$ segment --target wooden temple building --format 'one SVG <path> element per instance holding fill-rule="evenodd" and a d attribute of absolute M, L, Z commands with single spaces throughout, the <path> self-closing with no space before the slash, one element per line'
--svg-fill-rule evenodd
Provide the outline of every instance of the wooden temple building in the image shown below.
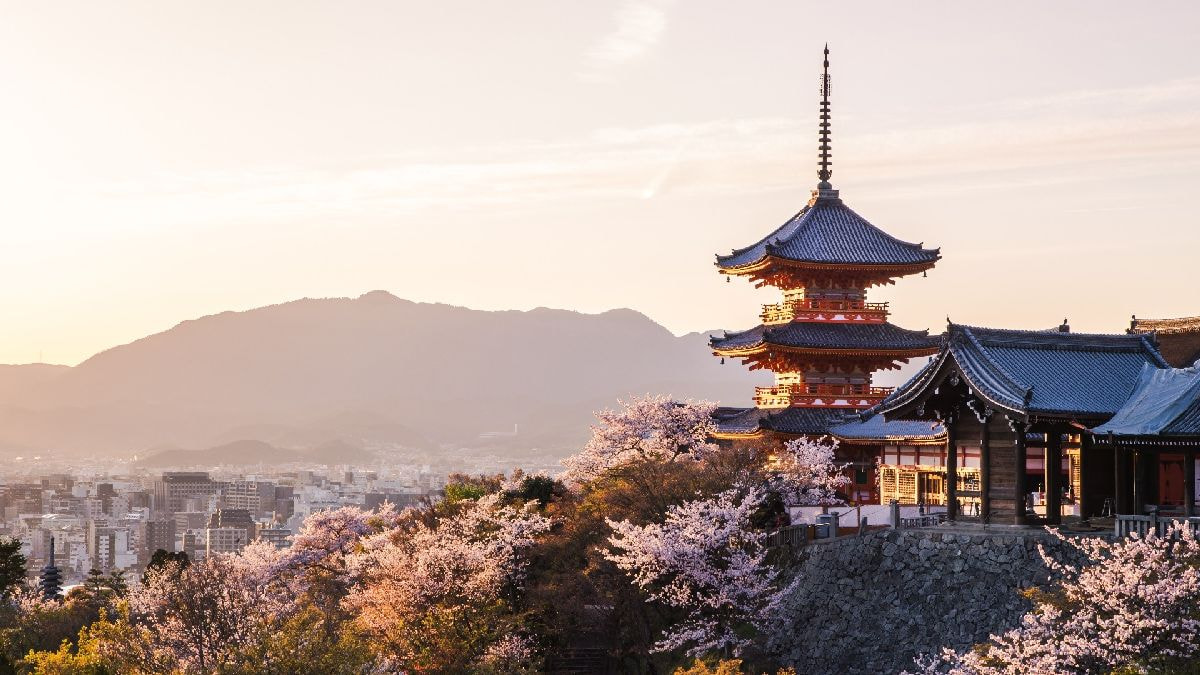
<path fill-rule="evenodd" d="M 850 464 L 849 502 L 944 505 L 949 519 L 972 518 L 984 523 L 1057 524 L 1066 516 L 1135 515 L 1151 509 L 1192 513 L 1195 505 L 1197 456 L 1200 439 L 1200 318 L 1147 320 L 1135 318 L 1123 334 L 1077 334 L 1066 324 L 1044 331 L 995 329 L 952 324 L 938 337 L 890 324 L 888 304 L 868 302 L 868 290 L 934 268 L 941 251 L 894 239 L 848 207 L 832 184 L 828 48 L 821 80 L 818 183 L 806 205 L 783 224 L 750 246 L 716 257 L 719 273 L 779 289 L 780 301 L 763 306 L 757 327 L 711 338 L 713 354 L 774 373 L 773 385 L 756 388 L 753 408 L 721 407 L 714 413 L 719 443 L 777 446 L 792 438 L 830 436 L 840 441 L 839 459 Z M 873 374 L 931 354 L 933 358 L 917 375 L 895 391 L 875 386 Z"/>
<path fill-rule="evenodd" d="M 757 286 L 771 286 L 781 291 L 780 301 L 762 306 L 759 326 L 711 339 L 713 354 L 774 372 L 774 385 L 756 388 L 752 408 L 721 408 L 716 413 L 719 441 L 779 444 L 792 437 L 833 435 L 843 442 L 838 452 L 852 465 L 850 499 L 858 503 L 878 501 L 876 465 L 885 448 L 941 447 L 945 436 L 927 423 L 889 422 L 880 417 L 860 421 L 857 413 L 879 404 L 892 390 L 875 386 L 872 375 L 878 370 L 898 368 L 910 359 L 935 354 L 939 343 L 925 331 L 907 330 L 890 323 L 888 303 L 869 302 L 868 290 L 931 269 L 940 258 L 939 251 L 893 238 L 848 207 L 832 184 L 828 47 L 821 82 L 818 183 L 806 205 L 786 222 L 752 245 L 716 257 L 720 274 L 746 278 Z"/>
<path fill-rule="evenodd" d="M 1170 368 L 1149 336 L 1143 334 L 1105 335 L 1075 334 L 1065 329 L 1054 331 L 1021 331 L 949 325 L 940 351 L 927 367 L 873 410 L 889 419 L 921 419 L 942 422 L 947 432 L 946 505 L 951 520 L 963 515 L 964 498 L 977 500 L 982 522 L 1024 524 L 1040 521 L 1030 502 L 1032 480 L 1044 479 L 1044 523 L 1060 523 L 1065 500 L 1073 502 L 1080 517 L 1132 512 L 1140 493 L 1143 504 L 1161 496 L 1150 491 L 1154 473 L 1149 452 L 1113 451 L 1112 437 L 1119 437 L 1118 445 L 1134 444 L 1130 425 L 1109 428 L 1103 425 L 1142 414 L 1148 400 L 1172 400 L 1176 417 L 1157 416 L 1161 427 L 1150 431 L 1158 445 L 1143 445 L 1160 455 L 1170 446 L 1163 436 L 1177 416 L 1186 416 L 1188 400 L 1177 395 L 1185 389 L 1160 390 L 1153 396 L 1137 396 L 1154 374 L 1181 372 Z M 973 463 L 977 469 L 976 485 L 967 485 L 961 473 Z M 1177 430 L 1186 436 L 1192 427 L 1188 417 Z M 1043 446 L 1033 455 L 1031 439 Z"/>
<path fill-rule="evenodd" d="M 1158 369 L 1147 366 L 1143 370 L 1133 394 L 1109 421 L 1091 430 L 1096 452 L 1113 453 L 1114 479 L 1119 488 L 1115 495 L 1114 512 L 1122 514 L 1144 514 L 1149 506 L 1160 512 L 1176 512 L 1188 517 L 1195 515 L 1197 453 L 1200 449 L 1200 367 Z"/>
<path fill-rule="evenodd" d="M 1134 315 L 1128 332 L 1132 334 L 1147 334 L 1152 336 L 1165 360 L 1174 367 L 1179 368 L 1190 367 L 1200 360 L 1200 317 L 1175 318 L 1171 319 L 1139 319 Z"/>

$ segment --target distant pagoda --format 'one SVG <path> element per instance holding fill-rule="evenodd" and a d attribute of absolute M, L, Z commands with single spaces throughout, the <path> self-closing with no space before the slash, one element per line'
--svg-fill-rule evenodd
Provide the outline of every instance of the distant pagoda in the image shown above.
<path fill-rule="evenodd" d="M 47 599 L 58 599 L 61 593 L 62 585 L 62 578 L 61 573 L 55 563 L 55 543 L 52 535 L 50 539 L 49 556 L 46 564 L 42 569 L 37 587 L 42 596 Z"/>
<path fill-rule="evenodd" d="M 753 408 L 722 408 L 717 411 L 718 438 L 731 440 L 825 434 L 857 412 L 879 403 L 892 390 L 874 386 L 871 377 L 876 370 L 898 368 L 909 359 L 936 354 L 939 342 L 925 331 L 906 330 L 889 323 L 887 303 L 867 303 L 867 289 L 931 269 L 940 258 L 939 250 L 901 241 L 880 230 L 845 205 L 831 183 L 830 99 L 829 52 L 827 45 L 820 85 L 819 182 L 805 208 L 756 244 L 716 257 L 720 274 L 746 277 L 758 286 L 774 286 L 782 291 L 782 302 L 763 306 L 760 326 L 710 339 L 715 356 L 739 359 L 752 370 L 766 369 L 775 373 L 775 385 L 756 388 Z M 926 423 L 921 436 L 934 440 Z M 897 431 L 879 428 L 880 434 Z"/>

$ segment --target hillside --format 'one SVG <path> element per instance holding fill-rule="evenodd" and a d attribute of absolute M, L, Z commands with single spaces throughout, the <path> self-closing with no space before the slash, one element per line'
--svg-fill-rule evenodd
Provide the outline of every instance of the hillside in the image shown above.
<path fill-rule="evenodd" d="M 206 447 L 239 440 L 260 440 L 281 448 L 310 448 L 337 439 L 431 448 L 443 444 L 481 445 L 480 432 L 521 428 L 519 445 L 566 449 L 584 439 L 592 411 L 629 394 L 652 392 L 741 403 L 747 400 L 752 380 L 742 367 L 721 365 L 711 356 L 702 333 L 677 337 L 645 316 L 626 308 L 593 315 L 542 308 L 526 311 L 481 311 L 439 304 L 414 303 L 377 290 L 355 299 L 306 299 L 240 312 L 228 312 L 183 322 L 169 330 L 102 352 L 75 367 L 0 367 L 0 448 L 53 450 L 62 453 L 108 453 L 128 456 L 152 446 Z"/>

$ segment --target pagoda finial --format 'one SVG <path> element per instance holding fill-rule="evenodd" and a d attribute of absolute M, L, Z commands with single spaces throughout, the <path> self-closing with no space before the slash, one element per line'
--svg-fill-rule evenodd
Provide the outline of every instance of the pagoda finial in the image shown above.
<path fill-rule="evenodd" d="M 830 95 L 831 81 L 829 73 L 829 50 L 827 42 L 824 49 L 823 73 L 820 81 L 821 104 L 820 112 L 819 159 L 819 166 L 818 177 L 820 181 L 818 189 L 828 189 L 832 187 L 829 181 L 832 175 L 831 162 L 830 117 Z"/>

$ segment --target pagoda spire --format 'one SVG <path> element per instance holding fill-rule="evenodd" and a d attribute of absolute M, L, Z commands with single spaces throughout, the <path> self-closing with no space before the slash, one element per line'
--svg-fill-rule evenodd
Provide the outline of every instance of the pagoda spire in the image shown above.
<path fill-rule="evenodd" d="M 830 95 L 831 81 L 829 73 L 829 50 L 827 42 L 824 49 L 823 72 L 820 83 L 821 102 L 819 130 L 819 169 L 817 174 L 820 181 L 818 189 L 829 189 L 833 186 L 829 182 L 832 175 L 831 163 L 830 114 Z"/>

